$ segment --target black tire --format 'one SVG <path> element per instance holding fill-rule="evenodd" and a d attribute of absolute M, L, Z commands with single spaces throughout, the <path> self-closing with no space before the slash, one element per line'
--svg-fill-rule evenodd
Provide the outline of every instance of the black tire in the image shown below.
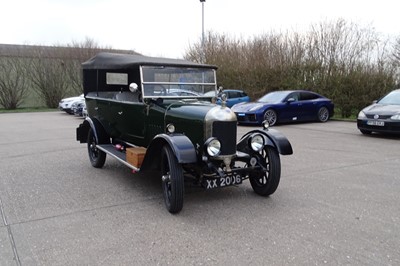
<path fill-rule="evenodd" d="M 167 210 L 171 213 L 177 213 L 181 211 L 183 207 L 184 189 L 184 180 L 183 171 L 181 166 L 178 162 L 176 157 L 169 146 L 164 146 L 161 153 L 161 169 L 162 185 L 164 200 Z"/>
<path fill-rule="evenodd" d="M 360 129 L 360 132 L 365 135 L 371 135 L 372 133 L 372 131 Z"/>
<path fill-rule="evenodd" d="M 327 107 L 323 106 L 324 107 L 319 108 L 317 115 L 318 121 L 323 122 L 327 122 L 329 119 L 329 111 Z"/>
<path fill-rule="evenodd" d="M 271 127 L 277 123 L 277 113 L 273 110 L 271 109 L 267 109 L 264 114 L 264 121 L 267 121 Z"/>
<path fill-rule="evenodd" d="M 279 185 L 281 172 L 280 158 L 278 153 L 276 149 L 271 147 L 266 147 L 259 153 L 259 162 L 266 170 L 265 172 L 261 171 L 257 172 L 252 172 L 249 177 L 250 182 L 254 192 L 262 196 L 268 196 L 274 193 Z"/>
<path fill-rule="evenodd" d="M 96 168 L 100 168 L 104 166 L 106 158 L 106 153 L 97 149 L 97 142 L 94 134 L 92 128 L 90 128 L 88 134 L 87 145 L 89 158 L 92 166 Z"/>

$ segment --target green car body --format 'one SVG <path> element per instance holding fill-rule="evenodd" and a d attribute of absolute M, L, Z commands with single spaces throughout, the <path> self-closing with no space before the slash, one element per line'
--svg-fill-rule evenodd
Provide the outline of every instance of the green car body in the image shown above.
<path fill-rule="evenodd" d="M 235 114 L 223 103 L 219 105 L 215 104 L 215 97 L 210 98 L 210 91 L 217 93 L 215 66 L 195 63 L 184 60 L 148 57 L 137 55 L 128 55 L 100 53 L 83 64 L 84 92 L 88 115 L 84 122 L 77 129 L 77 140 L 88 145 L 88 153 L 92 165 L 99 168 L 104 166 L 106 155 L 110 155 L 136 171 L 157 170 L 161 171 L 161 179 L 166 207 L 172 213 L 178 213 L 183 207 L 184 180 L 190 179 L 206 188 L 213 188 L 240 184 L 245 179 L 249 178 L 255 193 L 266 196 L 274 193 L 279 183 L 280 175 L 280 163 L 279 154 L 292 154 L 292 149 L 288 140 L 279 131 L 268 129 L 258 129 L 248 132 L 237 144 L 237 120 Z M 132 165 L 125 158 L 126 148 L 143 147 L 147 149 L 140 167 Z"/>

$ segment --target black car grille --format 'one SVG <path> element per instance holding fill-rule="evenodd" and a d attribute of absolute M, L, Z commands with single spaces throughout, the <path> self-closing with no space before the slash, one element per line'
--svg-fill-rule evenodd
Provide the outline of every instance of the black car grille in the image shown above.
<path fill-rule="evenodd" d="M 379 115 L 379 118 L 377 119 L 388 119 L 393 115 Z M 374 116 L 376 115 L 372 114 L 367 114 L 367 116 L 366 114 L 367 118 L 371 119 L 375 119 Z"/>
<path fill-rule="evenodd" d="M 237 115 L 237 118 L 238 122 L 253 121 L 251 122 L 257 121 L 256 115 L 254 114 L 247 114 L 243 116 L 241 116 Z"/>
<path fill-rule="evenodd" d="M 217 138 L 221 143 L 221 154 L 219 155 L 229 155 L 234 154 L 236 153 L 236 149 L 237 127 L 237 122 L 235 121 L 224 122 L 222 121 L 215 121 L 214 123 L 213 121 L 212 132 L 212 136 Z"/>

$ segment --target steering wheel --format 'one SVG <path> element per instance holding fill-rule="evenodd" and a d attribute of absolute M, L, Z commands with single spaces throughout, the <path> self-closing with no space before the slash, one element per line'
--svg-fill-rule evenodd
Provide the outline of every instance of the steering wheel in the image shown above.
<path fill-rule="evenodd" d="M 161 95 L 166 96 L 167 94 L 167 88 L 163 85 L 160 84 L 159 86 L 161 87 Z"/>

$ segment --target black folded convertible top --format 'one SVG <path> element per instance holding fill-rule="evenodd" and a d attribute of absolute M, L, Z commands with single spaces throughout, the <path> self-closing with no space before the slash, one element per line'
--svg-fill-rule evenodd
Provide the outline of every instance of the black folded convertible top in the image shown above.
<path fill-rule="evenodd" d="M 83 69 L 119 69 L 128 68 L 140 65 L 173 66 L 187 67 L 208 68 L 217 69 L 217 67 L 212 65 L 202 64 L 195 63 L 190 61 L 179 59 L 174 59 L 154 57 L 150 57 L 141 55 L 133 54 L 121 54 L 101 52 L 87 61 L 82 64 Z"/>

